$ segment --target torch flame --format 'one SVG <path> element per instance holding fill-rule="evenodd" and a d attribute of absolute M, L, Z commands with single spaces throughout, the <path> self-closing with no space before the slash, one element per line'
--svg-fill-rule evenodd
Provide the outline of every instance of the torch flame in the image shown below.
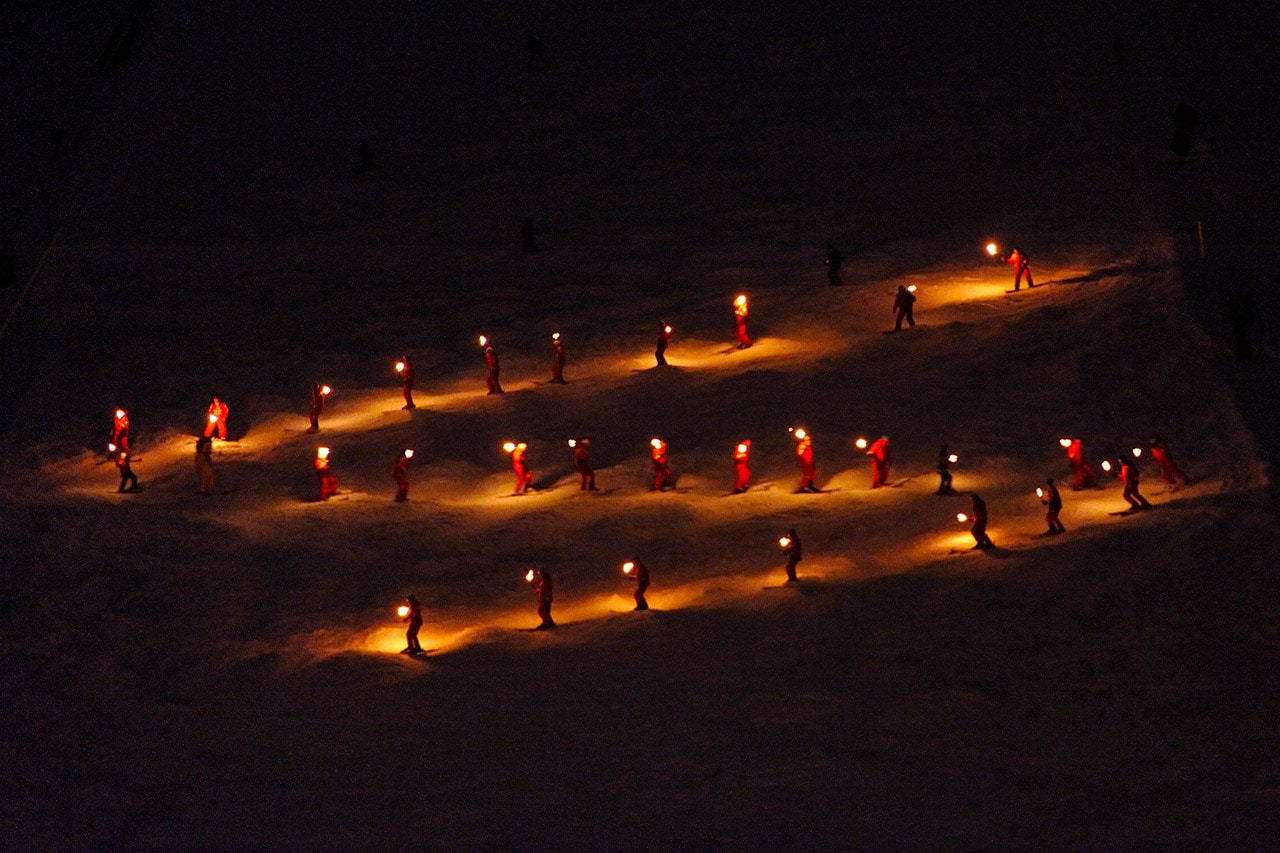
<path fill-rule="evenodd" d="M 1142 453 L 1142 448 L 1138 447 L 1132 448 L 1132 453 L 1135 458 L 1141 457 Z"/>
<path fill-rule="evenodd" d="M 651 446 L 655 448 L 660 448 L 663 443 L 660 439 L 655 437 L 650 442 Z"/>
<path fill-rule="evenodd" d="M 317 456 L 321 459 L 327 459 L 330 454 L 330 448 L 326 447 L 317 447 Z"/>
<path fill-rule="evenodd" d="M 396 612 L 399 617 L 408 617 L 410 610 L 409 606 L 405 605 L 401 605 L 397 608 Z"/>
<path fill-rule="evenodd" d="M 567 443 L 570 448 L 575 448 L 577 445 L 577 441 L 574 439 L 569 439 Z"/>
<path fill-rule="evenodd" d="M 560 333 L 557 332 L 552 334 L 552 339 L 558 341 L 560 338 Z"/>
<path fill-rule="evenodd" d="M 791 543 L 790 537 L 784 536 L 778 540 L 778 544 L 783 548 L 788 547 Z"/>
<path fill-rule="evenodd" d="M 807 435 L 806 431 L 802 428 L 795 428 L 794 431 L 794 436 L 797 440 L 801 440 L 806 439 Z"/>
<path fill-rule="evenodd" d="M 958 462 L 959 457 L 955 454 L 948 455 L 948 460 L 950 463 L 954 463 Z"/>
<path fill-rule="evenodd" d="M 516 444 L 513 442 L 507 442 L 502 445 L 503 450 L 509 453 L 513 452 L 516 448 Z"/>
<path fill-rule="evenodd" d="M 993 257 L 997 254 L 998 250 L 997 244 L 993 242 L 989 242 L 985 247 L 988 254 Z"/>
<path fill-rule="evenodd" d="M 217 415 L 211 414 L 208 417 L 209 423 L 217 423 L 218 419 Z"/>
<path fill-rule="evenodd" d="M 749 450 L 747 444 L 743 443 L 737 446 L 737 453 L 745 453 Z"/>
<path fill-rule="evenodd" d="M 396 372 L 403 372 L 406 366 L 403 361 L 396 361 L 395 368 Z"/>
<path fill-rule="evenodd" d="M 411 459 L 414 455 L 414 449 L 405 449 L 403 454 L 406 459 Z"/>
<path fill-rule="evenodd" d="M 744 306 L 747 302 L 747 297 L 744 295 L 738 295 L 735 300 L 735 305 L 740 306 Z"/>
<path fill-rule="evenodd" d="M 1064 448 L 1068 448 L 1072 445 L 1072 440 L 1068 438 L 1061 438 L 1058 443 Z"/>
<path fill-rule="evenodd" d="M 321 390 L 322 395 L 329 395 L 332 391 L 331 387 L 327 385 L 323 385 Z"/>
<path fill-rule="evenodd" d="M 527 582 L 531 582 L 534 580 L 535 572 L 531 569 L 525 574 L 525 579 Z"/>
<path fill-rule="evenodd" d="M 864 438 L 858 438 L 855 442 L 855 446 L 859 449 L 865 449 L 867 446 L 867 440 Z"/>
<path fill-rule="evenodd" d="M 635 567 L 634 562 L 630 561 L 624 563 L 622 567 L 623 573 L 629 574 Z"/>
<path fill-rule="evenodd" d="M 917 285 L 912 284 L 912 285 L 907 286 L 907 291 L 913 293 L 917 291 Z"/>
<path fill-rule="evenodd" d="M 672 333 L 672 328 L 669 324 L 664 326 L 664 331 L 668 334 Z"/>
<path fill-rule="evenodd" d="M 1108 460 L 1104 460 L 1101 464 L 1102 469 L 1105 471 L 1110 472 L 1112 466 Z"/>
<path fill-rule="evenodd" d="M 964 513 L 957 513 L 956 518 L 957 522 L 963 523 L 968 521 L 968 516 Z"/>
<path fill-rule="evenodd" d="M 1043 489 L 1038 487 L 1035 491 L 1038 498 L 1043 498 L 1044 494 Z"/>
<path fill-rule="evenodd" d="M 121 409 L 117 409 L 115 413 L 115 418 L 122 418 L 126 415 L 125 410 Z"/>
<path fill-rule="evenodd" d="M 109 443 L 108 446 L 108 450 L 113 452 L 117 449 L 117 445 L 113 443 Z"/>
<path fill-rule="evenodd" d="M 487 337 L 481 334 L 478 339 L 479 344 L 482 348 L 487 345 L 488 341 Z"/>

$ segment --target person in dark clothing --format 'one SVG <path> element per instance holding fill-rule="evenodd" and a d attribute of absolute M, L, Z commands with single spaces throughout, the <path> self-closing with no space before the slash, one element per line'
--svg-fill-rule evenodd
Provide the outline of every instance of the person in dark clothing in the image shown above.
<path fill-rule="evenodd" d="M 593 491 L 597 490 L 594 471 L 589 458 L 590 440 L 585 438 L 580 440 L 570 439 L 568 444 L 573 453 L 574 465 L 581 477 L 580 490 L 585 491 Z"/>
<path fill-rule="evenodd" d="M 948 468 L 952 462 L 952 457 L 948 450 L 948 446 L 944 444 L 939 447 L 937 463 L 937 470 L 940 476 L 940 483 L 936 492 L 939 495 L 953 495 L 955 493 L 952 487 L 952 476 Z"/>
<path fill-rule="evenodd" d="M 827 254 L 824 262 L 827 268 L 829 286 L 839 286 L 843 284 L 840 274 L 840 269 L 842 265 L 842 255 L 834 245 L 829 244 Z"/>
<path fill-rule="evenodd" d="M 993 548 L 994 544 L 986 532 L 988 521 L 987 506 L 977 493 L 970 493 L 972 501 L 972 522 L 971 533 L 975 540 L 975 548 L 982 549 Z"/>
<path fill-rule="evenodd" d="M 329 385 L 321 386 L 318 382 L 312 381 L 310 390 L 309 413 L 310 426 L 307 432 L 314 433 L 320 431 L 319 418 L 323 411 L 325 398 L 330 391 Z"/>
<path fill-rule="evenodd" d="M 1120 472 L 1119 476 L 1124 485 L 1124 489 L 1122 495 L 1129 505 L 1131 510 L 1143 510 L 1148 509 L 1152 506 L 1146 498 L 1139 493 L 1139 481 L 1140 477 L 1136 459 L 1128 460 L 1122 457 L 1119 461 Z"/>
<path fill-rule="evenodd" d="M 131 468 L 130 461 L 130 454 L 122 450 L 116 454 L 115 462 L 120 474 L 120 481 L 118 492 L 122 493 L 127 492 L 134 492 L 139 490 L 138 480 Z"/>
<path fill-rule="evenodd" d="M 910 327 L 914 327 L 913 308 L 916 297 L 904 285 L 899 285 L 895 297 L 893 305 L 893 312 L 895 316 L 895 323 L 894 332 L 901 331 L 904 318 Z"/>
<path fill-rule="evenodd" d="M 558 332 L 552 335 L 553 349 L 552 377 L 550 381 L 555 384 L 567 384 L 562 374 L 567 361 L 565 349 Z"/>
<path fill-rule="evenodd" d="M 1190 485 L 1190 478 L 1177 465 L 1173 459 L 1166 443 L 1159 434 L 1152 434 L 1149 439 L 1152 455 L 1158 466 L 1163 480 L 1168 484 L 1176 489 L 1179 480 L 1185 485 Z"/>
<path fill-rule="evenodd" d="M 650 585 L 649 570 L 638 558 L 634 558 L 623 565 L 623 570 L 637 585 L 634 595 L 636 603 L 635 611 L 649 610 L 644 594 Z"/>
<path fill-rule="evenodd" d="M 556 623 L 552 620 L 551 611 L 553 594 L 552 577 L 549 571 L 538 569 L 535 576 L 538 582 L 536 587 L 537 605 L 537 611 L 541 621 L 535 630 L 543 630 L 556 627 Z"/>
<path fill-rule="evenodd" d="M 802 558 L 802 548 L 801 541 L 794 529 L 789 529 L 786 536 L 780 540 L 784 553 L 788 558 L 785 567 L 788 582 L 794 582 L 798 580 L 796 569 Z"/>
<path fill-rule="evenodd" d="M 1046 520 L 1048 528 L 1047 535 L 1054 535 L 1062 533 L 1066 530 L 1059 519 L 1059 514 L 1063 505 L 1062 499 L 1053 478 L 1047 478 L 1043 491 L 1042 504 L 1047 506 Z"/>
<path fill-rule="evenodd" d="M 493 345 L 486 345 L 483 352 L 487 367 L 486 386 L 488 395 L 501 394 L 505 393 L 500 383 L 500 359 Z"/>
<path fill-rule="evenodd" d="M 658 366 L 664 366 L 668 364 L 665 358 L 665 352 L 667 349 L 670 341 L 671 327 L 664 322 L 659 322 L 658 327 L 658 335 L 655 355 Z"/>
<path fill-rule="evenodd" d="M 402 376 L 402 392 L 405 403 L 401 410 L 412 410 L 417 408 L 413 398 L 413 390 L 416 377 L 410 355 L 405 355 L 396 365 L 396 369 Z"/>
<path fill-rule="evenodd" d="M 418 639 L 418 634 L 423 622 L 420 605 L 415 596 L 411 594 L 405 598 L 408 612 L 403 618 L 408 624 L 406 634 L 407 647 L 400 653 L 412 655 L 424 653 Z"/>

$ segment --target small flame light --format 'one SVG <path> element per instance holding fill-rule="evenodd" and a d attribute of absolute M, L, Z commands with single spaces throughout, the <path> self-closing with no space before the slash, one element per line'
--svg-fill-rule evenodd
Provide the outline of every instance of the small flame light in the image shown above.
<path fill-rule="evenodd" d="M 670 334 L 672 331 L 672 327 L 669 325 L 664 325 L 664 329 L 665 333 Z"/>
<path fill-rule="evenodd" d="M 1104 460 L 1101 464 L 1101 468 L 1105 471 L 1110 472 L 1112 468 L 1111 464 L 1108 460 Z"/>
<path fill-rule="evenodd" d="M 948 460 L 950 463 L 954 463 L 958 462 L 959 457 L 955 454 L 948 455 Z"/>
<path fill-rule="evenodd" d="M 516 444 L 513 442 L 507 442 L 502 445 L 502 449 L 506 452 L 511 453 L 516 449 Z"/>
<path fill-rule="evenodd" d="M 531 582 L 534 580 L 535 574 L 534 570 L 530 569 L 525 575 L 525 579 L 527 582 Z"/>
<path fill-rule="evenodd" d="M 966 523 L 969 519 L 966 513 L 960 512 L 962 513 L 957 513 L 956 518 L 957 522 L 962 523 Z"/>
<path fill-rule="evenodd" d="M 859 449 L 865 449 L 868 445 L 866 438 L 858 438 L 855 442 L 855 446 Z"/>
<path fill-rule="evenodd" d="M 405 449 L 403 454 L 406 459 L 411 459 L 414 455 L 414 449 Z"/>
<path fill-rule="evenodd" d="M 629 561 L 622 564 L 622 570 L 624 574 L 630 574 L 634 570 L 635 566 L 634 562 Z"/>
<path fill-rule="evenodd" d="M 396 372 L 402 372 L 405 370 L 406 366 L 404 361 L 396 361 L 395 368 Z"/>
<path fill-rule="evenodd" d="M 322 395 L 327 395 L 331 394 L 332 390 L 330 386 L 325 385 L 320 389 Z"/>
<path fill-rule="evenodd" d="M 117 409 L 115 413 L 115 418 L 123 418 L 126 414 L 123 409 Z"/>
<path fill-rule="evenodd" d="M 794 437 L 798 440 L 802 440 L 807 437 L 807 433 L 804 428 L 795 428 L 792 430 Z"/>
<path fill-rule="evenodd" d="M 912 285 L 907 286 L 907 291 L 913 293 L 917 291 L 917 285 L 912 284 Z"/>
<path fill-rule="evenodd" d="M 997 244 L 993 242 L 989 242 L 985 247 L 987 254 L 993 257 L 996 256 L 998 252 L 998 248 Z"/>
<path fill-rule="evenodd" d="M 661 447 L 663 443 L 660 439 L 656 437 L 652 439 L 650 443 L 652 447 L 656 449 Z"/>
<path fill-rule="evenodd" d="M 317 458 L 324 459 L 328 459 L 330 452 L 330 448 L 326 447 L 321 447 L 317 448 Z"/>
<path fill-rule="evenodd" d="M 482 348 L 488 344 L 488 340 L 486 336 L 480 335 L 478 339 L 479 344 Z"/>
<path fill-rule="evenodd" d="M 1069 448 L 1073 443 L 1071 439 L 1067 438 L 1061 438 L 1058 443 L 1064 448 Z"/>
<path fill-rule="evenodd" d="M 218 415 L 210 414 L 208 418 L 209 423 L 217 423 L 218 419 Z"/>
<path fill-rule="evenodd" d="M 1042 488 L 1037 488 L 1035 491 L 1038 498 L 1043 498 L 1044 496 L 1044 492 Z"/>
<path fill-rule="evenodd" d="M 1135 458 L 1140 458 L 1142 454 L 1142 449 L 1143 448 L 1139 447 L 1132 448 L 1132 453 Z"/>
<path fill-rule="evenodd" d="M 737 453 L 747 453 L 748 449 L 748 445 L 744 443 L 740 443 L 737 447 Z"/>
<path fill-rule="evenodd" d="M 397 608 L 396 612 L 399 617 L 403 618 L 408 616 L 410 612 L 410 609 L 408 605 L 401 605 Z"/>
<path fill-rule="evenodd" d="M 778 541 L 779 546 L 783 548 L 788 547 L 791 543 L 791 539 L 786 536 L 782 536 Z"/>
<path fill-rule="evenodd" d="M 560 338 L 560 333 L 556 332 L 551 336 L 554 341 L 558 341 Z"/>
<path fill-rule="evenodd" d="M 747 303 L 747 297 L 744 295 L 740 295 L 736 297 L 734 304 L 737 306 L 745 306 Z"/>
<path fill-rule="evenodd" d="M 576 439 L 569 439 L 567 443 L 570 448 L 575 448 L 578 443 Z"/>
<path fill-rule="evenodd" d="M 109 443 L 108 446 L 108 450 L 112 452 L 116 451 L 117 449 L 117 445 L 113 443 Z"/>

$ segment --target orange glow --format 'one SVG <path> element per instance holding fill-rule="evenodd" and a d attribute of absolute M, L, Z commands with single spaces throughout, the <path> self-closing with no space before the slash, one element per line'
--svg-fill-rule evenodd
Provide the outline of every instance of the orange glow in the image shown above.
<path fill-rule="evenodd" d="M 530 569 L 525 576 L 525 580 L 528 582 L 533 582 L 535 575 L 534 570 Z"/>
<path fill-rule="evenodd" d="M 487 345 L 488 341 L 487 337 L 481 334 L 478 339 L 479 344 L 482 348 Z"/>
<path fill-rule="evenodd" d="M 655 437 L 650 442 L 651 446 L 655 448 L 659 448 L 664 444 L 660 439 Z"/>
<path fill-rule="evenodd" d="M 859 449 L 864 449 L 868 446 L 866 438 L 858 438 L 855 442 L 855 446 Z"/>
<path fill-rule="evenodd" d="M 570 448 L 575 448 L 577 445 L 577 441 L 574 439 L 569 439 L 567 443 Z"/>
<path fill-rule="evenodd" d="M 403 618 L 408 616 L 410 611 L 410 607 L 406 605 L 402 605 L 397 608 L 396 612 L 399 617 Z"/>
<path fill-rule="evenodd" d="M 629 574 L 635 567 L 634 562 L 628 561 L 622 565 L 622 570 L 624 574 Z"/>
<path fill-rule="evenodd" d="M 802 428 L 795 428 L 791 430 L 797 440 L 801 440 L 806 439 L 807 435 L 806 431 Z"/>
<path fill-rule="evenodd" d="M 327 385 L 323 385 L 321 389 L 321 395 L 329 395 L 332 391 L 331 387 Z"/>
<path fill-rule="evenodd" d="M 216 423 L 218 420 L 218 416 L 213 414 L 209 414 L 208 419 L 209 423 Z"/>
<path fill-rule="evenodd" d="M 735 306 L 742 306 L 747 304 L 747 297 L 744 295 L 738 295 L 735 300 Z"/>
<path fill-rule="evenodd" d="M 396 361 L 395 368 L 396 372 L 403 372 L 406 366 L 403 361 Z"/>
<path fill-rule="evenodd" d="M 557 332 L 552 334 L 552 339 L 555 340 L 559 340 L 560 338 L 560 333 Z"/>
<path fill-rule="evenodd" d="M 957 513 L 956 518 L 957 522 L 964 523 L 968 521 L 968 516 L 964 513 Z"/>
<path fill-rule="evenodd" d="M 1038 488 L 1035 490 L 1038 498 L 1043 498 L 1044 496 L 1044 492 L 1042 488 Z"/>
<path fill-rule="evenodd" d="M 406 459 L 411 459 L 414 455 L 414 450 L 410 449 L 405 449 L 403 454 Z"/>
<path fill-rule="evenodd" d="M 117 445 L 113 443 L 109 443 L 108 446 L 108 450 L 113 452 L 117 449 Z"/>
<path fill-rule="evenodd" d="M 790 537 L 784 536 L 777 541 L 780 547 L 784 548 L 788 547 L 791 543 Z"/>
<path fill-rule="evenodd" d="M 115 413 L 115 418 L 123 418 L 126 414 L 123 409 L 117 409 Z"/>
<path fill-rule="evenodd" d="M 748 445 L 744 443 L 737 446 L 737 453 L 746 453 L 748 450 Z"/>
<path fill-rule="evenodd" d="M 1141 457 L 1142 453 L 1142 448 L 1138 447 L 1132 448 L 1132 453 L 1135 458 Z"/>
<path fill-rule="evenodd" d="M 515 450 L 517 445 L 513 442 L 507 442 L 502 445 L 503 450 L 511 454 Z"/>
<path fill-rule="evenodd" d="M 672 331 L 672 327 L 669 325 L 665 325 L 664 328 L 665 333 L 670 334 Z"/>
<path fill-rule="evenodd" d="M 1072 440 L 1068 438 L 1061 438 L 1058 443 L 1064 448 L 1068 448 L 1072 445 Z"/>
<path fill-rule="evenodd" d="M 1112 467 L 1108 460 L 1104 460 L 1101 464 L 1101 468 L 1105 471 L 1110 472 Z"/>
<path fill-rule="evenodd" d="M 955 454 L 948 455 L 948 460 L 950 463 L 954 463 L 958 462 L 959 457 Z"/>
<path fill-rule="evenodd" d="M 318 458 L 323 459 L 327 459 L 330 454 L 330 448 L 326 447 L 317 447 L 317 454 Z"/>
<path fill-rule="evenodd" d="M 906 287 L 907 291 L 913 293 L 917 291 L 917 286 L 913 284 Z"/>
<path fill-rule="evenodd" d="M 993 257 L 997 255 L 998 251 L 998 247 L 996 243 L 990 242 L 985 247 L 988 254 Z"/>

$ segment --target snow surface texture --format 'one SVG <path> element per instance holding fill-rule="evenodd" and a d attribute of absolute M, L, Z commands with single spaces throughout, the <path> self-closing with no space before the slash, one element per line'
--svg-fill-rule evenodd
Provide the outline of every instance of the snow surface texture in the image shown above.
<path fill-rule="evenodd" d="M 4 438 L 4 847 L 584 847 L 1001 846 L 1258 843 L 1276 830 L 1276 533 L 1264 457 L 1222 373 L 1228 352 L 1198 324 L 1182 273 L 1202 203 L 1262 231 L 1267 210 L 1235 196 L 1240 157 L 1201 143 L 1196 164 L 1165 163 L 1175 99 L 1252 89 L 1251 65 L 1209 50 L 1221 41 L 1251 51 L 1241 11 L 1115 3 L 1087 18 L 1047 4 L 759 4 L 727 13 L 668 3 L 470 5 L 460 14 L 412 4 L 152 3 L 133 60 L 99 91 L 69 154 L 60 239 L 2 346 L 17 380 Z M 1159 509 L 1123 518 L 1119 485 L 1065 495 L 1067 535 L 1047 540 L 1035 486 L 1071 478 L 1058 438 L 1080 435 L 1095 465 L 1140 444 L 1161 432 L 1194 485 L 1170 494 L 1144 456 L 1144 490 Z M 193 440 L 211 393 L 229 401 L 231 442 L 214 445 L 221 495 L 194 497 Z M 101 451 L 115 406 L 129 408 L 141 494 L 121 495 Z M 1006 296 L 1012 274 L 981 251 L 988 238 L 1028 251 L 1040 289 Z M 426 660 L 407 659 L 393 608 L 410 591 L 424 603 Z M 813 433 L 822 495 L 795 495 L 794 425 Z M 536 634 L 529 566 L 554 572 L 558 630 Z M 969 490 L 986 497 L 997 551 L 965 554 Z M 871 491 L 869 465 L 854 439 L 892 438 L 894 488 Z M 620 564 L 637 555 L 652 569 L 651 612 L 636 615 Z M 589 436 L 602 495 L 581 494 L 566 441 Z M 506 440 L 528 441 L 537 492 L 514 498 Z M 678 489 L 651 494 L 648 439 L 667 440 Z M 794 526 L 805 541 L 800 585 L 784 586 L 777 537 Z M 916 328 L 887 336 L 896 285 L 917 285 Z M 314 377 L 334 386 L 318 435 L 305 434 L 307 385 Z M 310 459 L 329 445 L 342 494 L 321 504 Z M 409 351 L 417 364 L 417 411 L 404 413 L 392 363 Z M 505 396 L 485 396 L 481 333 L 502 353 Z M 733 350 L 732 298 L 750 294 L 753 348 Z M 733 446 L 752 438 L 752 489 L 731 497 Z M 954 499 L 933 495 L 941 442 L 957 453 Z M 410 503 L 392 503 L 391 464 L 412 446 Z M 844 288 L 828 288 L 821 260 L 830 241 L 845 253 Z M 566 339 L 568 386 L 549 385 L 552 331 Z M 545 42 L 552 69 L 529 71 L 521 45 L 531 32 Z M 667 369 L 652 366 L 657 321 L 675 326 Z M 532 215 L 542 252 L 521 253 L 518 229 Z M 356 147 L 367 137 L 377 168 L 357 171 Z M 1130 45 L 1123 67 L 1109 53 L 1115 32 Z"/>

